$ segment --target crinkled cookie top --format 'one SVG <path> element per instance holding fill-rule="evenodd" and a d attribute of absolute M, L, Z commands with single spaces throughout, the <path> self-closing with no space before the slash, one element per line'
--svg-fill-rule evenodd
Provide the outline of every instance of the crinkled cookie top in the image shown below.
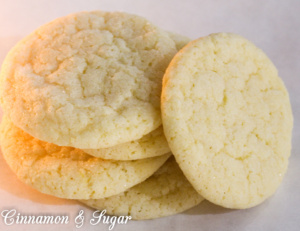
<path fill-rule="evenodd" d="M 164 131 L 172 152 L 184 173 L 196 190 L 205 198 L 216 204 L 231 208 L 247 208 L 257 205 L 273 194 L 280 184 L 287 168 L 291 147 L 291 134 L 293 123 L 293 118 L 288 94 L 283 83 L 279 77 L 276 68 L 264 53 L 253 44 L 239 35 L 223 33 L 219 33 L 198 39 L 185 46 L 174 58 L 168 68 L 164 77 L 162 97 L 162 114 Z"/>
<path fill-rule="evenodd" d="M 157 128 L 161 124 L 160 111 L 160 98 L 162 77 L 167 66 L 176 52 L 175 44 L 166 33 L 156 27 L 143 18 L 125 13 L 115 12 L 111 13 L 95 11 L 96 12 L 81 12 L 57 19 L 41 27 L 18 43 L 9 53 L 2 67 L 0 93 L 2 107 L 9 117 L 16 125 L 36 138 L 59 145 L 70 146 L 81 148 L 103 148 L 138 139 Z"/>

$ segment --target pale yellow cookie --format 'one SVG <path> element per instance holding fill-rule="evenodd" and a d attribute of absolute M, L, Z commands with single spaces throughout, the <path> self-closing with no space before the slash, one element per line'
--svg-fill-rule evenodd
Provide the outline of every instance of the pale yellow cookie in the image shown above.
<path fill-rule="evenodd" d="M 41 141 L 31 136 L 15 126 L 8 118 L 4 116 L 0 127 L 1 137 L 1 147 L 3 155 L 8 164 L 16 174 L 20 180 L 41 192 L 59 197 L 71 199 L 82 199 L 101 198 L 115 195 L 143 181 L 150 176 L 166 161 L 170 154 L 163 155 L 163 156 L 133 161 L 111 161 L 105 160 L 91 156 L 78 149 L 67 147 L 62 147 Z"/>
<path fill-rule="evenodd" d="M 164 135 L 162 125 L 159 128 L 137 140 L 118 145 L 112 147 L 100 149 L 84 149 L 83 151 L 91 155 L 105 159 L 122 160 L 129 160 L 140 159 L 158 156 L 168 153 L 170 149 Z"/>
<path fill-rule="evenodd" d="M 199 204 L 204 198 L 198 194 L 184 176 L 173 157 L 171 157 L 158 171 L 145 181 L 137 185 L 118 195 L 102 199 L 92 200 L 81 200 L 81 202 L 96 209 L 101 210 L 105 209 L 108 214 L 113 215 L 129 215 L 134 219 L 140 220 L 143 219 L 151 219 L 171 215 L 182 212 Z"/>
<path fill-rule="evenodd" d="M 239 35 L 220 33 L 195 40 L 183 48 L 174 58 L 168 68 L 164 77 L 162 97 L 162 115 L 165 134 L 176 160 L 188 179 L 194 187 L 203 197 L 216 204 L 230 208 L 247 208 L 257 205 L 273 194 L 280 184 L 286 171 L 291 148 L 291 135 L 293 120 L 288 93 L 273 64 L 263 52 L 250 42 Z"/>
<path fill-rule="evenodd" d="M 14 124 L 38 139 L 62 146 L 70 146 L 83 149 L 95 149 L 108 147 L 138 139 L 159 127 L 161 123 L 160 100 L 162 78 L 165 70 L 177 50 L 173 41 L 168 34 L 150 23 L 142 17 L 120 12 L 107 12 L 95 11 L 75 13 L 55 20 L 41 27 L 18 43 L 9 53 L 3 64 L 0 76 L 0 95 L 2 107 Z"/>

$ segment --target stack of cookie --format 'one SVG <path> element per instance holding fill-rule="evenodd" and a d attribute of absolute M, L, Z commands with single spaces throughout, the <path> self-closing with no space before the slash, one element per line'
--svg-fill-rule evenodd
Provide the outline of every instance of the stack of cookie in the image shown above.
<path fill-rule="evenodd" d="M 257 205 L 273 194 L 279 185 L 286 170 L 291 146 L 292 115 L 287 92 L 273 65 L 263 52 L 242 37 L 231 34 L 215 34 L 190 42 L 188 38 L 161 30 L 143 18 L 125 13 L 96 11 L 78 13 L 57 19 L 41 27 L 18 43 L 9 53 L 2 66 L 0 81 L 1 104 L 5 113 L 1 125 L 1 146 L 4 157 L 11 168 L 22 181 L 42 192 L 59 197 L 78 200 L 96 209 L 106 209 L 112 216 L 129 214 L 135 219 L 147 219 L 169 215 L 181 212 L 198 204 L 205 198 L 216 204 L 230 208 L 247 208 Z"/>
<path fill-rule="evenodd" d="M 99 199 L 111 205 L 103 207 L 109 211 L 117 204 L 121 214 L 131 213 L 134 219 L 143 219 L 169 215 L 187 209 L 200 203 L 203 199 L 191 186 L 177 167 L 174 159 L 170 159 L 158 172 L 153 175 L 167 160 L 171 154 L 161 124 L 160 99 L 163 75 L 169 63 L 178 50 L 188 42 L 187 38 L 168 33 L 149 23 L 146 19 L 125 13 L 93 12 L 81 12 L 57 19 L 41 27 L 18 43 L 9 53 L 3 65 L 1 73 L 1 103 L 5 113 L 1 125 L 1 146 L 4 157 L 11 168 L 23 182 L 42 192 L 62 198 L 86 200 Z M 125 192 L 132 197 L 124 199 L 120 194 Z M 138 188 L 132 187 L 139 184 Z"/>

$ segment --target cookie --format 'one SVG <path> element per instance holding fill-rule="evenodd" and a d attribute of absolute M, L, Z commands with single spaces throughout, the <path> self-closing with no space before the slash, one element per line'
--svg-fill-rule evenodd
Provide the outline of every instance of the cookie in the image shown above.
<path fill-rule="evenodd" d="M 20 180 L 41 192 L 58 197 L 72 199 L 81 199 L 102 198 L 118 194 L 135 185 L 143 181 L 150 176 L 166 161 L 170 154 L 163 155 L 163 156 L 133 161 L 110 161 L 90 156 L 81 150 L 70 147 L 62 147 L 41 141 L 31 136 L 15 126 L 5 115 L 0 126 L 1 138 L 1 147 L 3 155 L 9 166 L 16 174 Z"/>
<path fill-rule="evenodd" d="M 158 171 L 145 181 L 123 192 L 118 195 L 102 199 L 92 200 L 81 200 L 81 202 L 91 207 L 101 210 L 105 209 L 108 214 L 120 216 L 123 215 L 129 215 L 134 219 L 138 220 L 145 219 L 151 219 L 171 215 L 182 212 L 199 204 L 204 198 L 198 194 L 184 176 L 173 157 L 171 157 Z"/>
<path fill-rule="evenodd" d="M 120 160 L 131 160 L 140 159 L 158 156 L 168 153 L 170 150 L 166 139 L 164 135 L 162 125 L 159 128 L 137 140 L 118 145 L 112 147 L 99 149 L 84 149 L 83 151 L 93 156 L 98 157 L 105 159 Z"/>
<path fill-rule="evenodd" d="M 293 123 L 293 118 L 288 93 L 273 64 L 263 52 L 253 44 L 239 35 L 223 33 L 219 33 L 198 39 L 188 44 L 172 60 L 164 76 L 161 102 L 164 132 L 178 164 L 195 189 L 206 199 L 216 204 L 229 208 L 247 208 L 257 205 L 272 195 L 279 186 L 286 171 L 291 149 L 291 134 Z"/>
<path fill-rule="evenodd" d="M 18 43 L 9 53 L 4 62 L 0 76 L 0 95 L 2 107 L 13 123 L 26 132 L 41 140 L 63 146 L 70 146 L 82 149 L 93 149 L 104 148 L 139 139 L 161 125 L 160 97 L 161 93 L 162 78 L 166 68 L 177 50 L 173 41 L 168 34 L 150 23 L 142 17 L 120 12 L 107 12 L 96 11 L 75 13 L 55 20 L 41 27 Z"/>
<path fill-rule="evenodd" d="M 169 37 L 175 42 L 176 49 L 179 51 L 181 49 L 191 41 L 191 39 L 187 37 L 177 33 L 173 32 L 168 32 Z"/>

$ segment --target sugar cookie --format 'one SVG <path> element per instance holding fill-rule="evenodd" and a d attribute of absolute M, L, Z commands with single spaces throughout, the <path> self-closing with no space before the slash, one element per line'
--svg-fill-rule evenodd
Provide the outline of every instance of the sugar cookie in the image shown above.
<path fill-rule="evenodd" d="M 74 199 L 81 199 L 102 198 L 118 194 L 135 185 L 143 181 L 150 176 L 166 161 L 170 154 L 157 157 L 133 161 L 110 161 L 97 158 L 91 156 L 78 149 L 67 147 L 62 147 L 41 141 L 31 136 L 15 126 L 5 115 L 0 126 L 1 142 L 1 147 L 3 155 L 8 164 L 21 181 L 44 193 L 63 198 Z"/>
<path fill-rule="evenodd" d="M 122 160 L 129 160 L 140 159 L 158 156 L 168 153 L 170 150 L 166 139 L 164 135 L 162 125 L 159 128 L 144 136 L 141 139 L 114 146 L 113 147 L 98 149 L 84 149 L 84 153 L 85 152 L 91 155 L 105 159 Z"/>
<path fill-rule="evenodd" d="M 291 134 L 293 123 L 293 118 L 288 93 L 273 64 L 264 53 L 249 41 L 238 35 L 233 34 L 219 33 L 195 40 L 187 45 L 174 57 L 167 70 L 163 80 L 162 105 L 162 115 L 165 134 L 176 160 L 188 179 L 194 187 L 203 197 L 216 204 L 230 208 L 247 208 L 257 205 L 273 194 L 280 184 L 287 168 L 291 147 Z"/>
<path fill-rule="evenodd" d="M 41 27 L 18 43 L 9 53 L 3 64 L 0 76 L 0 92 L 1 104 L 4 110 L 13 123 L 36 138 L 62 146 L 70 146 L 83 149 L 94 149 L 108 147 L 138 139 L 157 128 L 161 125 L 160 99 L 162 79 L 165 70 L 172 58 L 176 52 L 175 44 L 168 34 L 141 17 L 120 12 L 107 12 L 96 11 L 76 13 L 59 18 Z"/>
<path fill-rule="evenodd" d="M 168 34 L 170 37 L 175 43 L 176 47 L 178 51 L 181 49 L 191 41 L 191 39 L 187 37 L 177 33 L 172 32 L 168 32 Z"/>

